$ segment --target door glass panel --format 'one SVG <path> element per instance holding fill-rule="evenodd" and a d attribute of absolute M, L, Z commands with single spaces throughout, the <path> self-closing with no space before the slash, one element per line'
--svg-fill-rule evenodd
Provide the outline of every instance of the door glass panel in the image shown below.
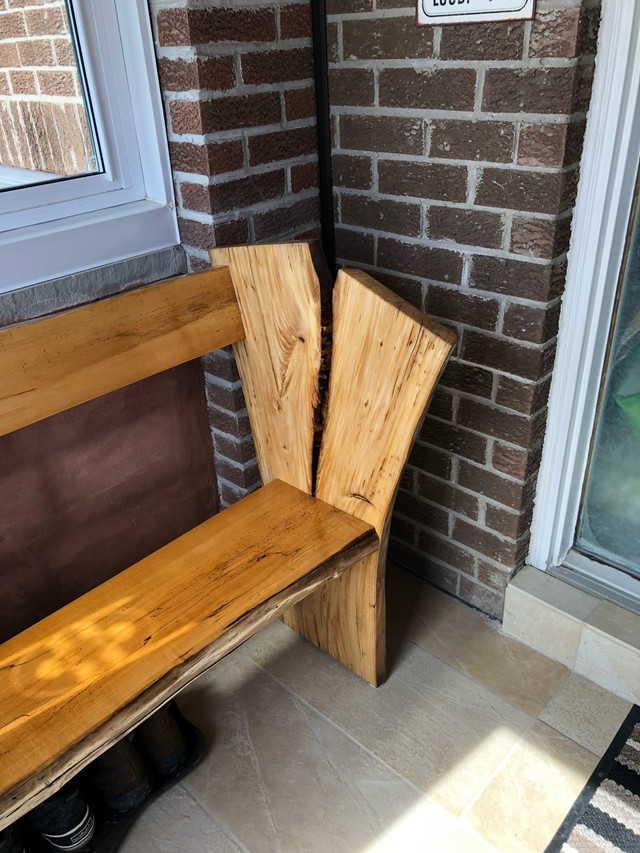
<path fill-rule="evenodd" d="M 576 548 L 587 555 L 640 577 L 640 218 L 636 202 L 620 285 L 617 309 L 612 330 L 608 360 L 577 532 Z"/>
<path fill-rule="evenodd" d="M 71 9 L 65 0 L 39 0 L 37 5 L 3 4 L 9 7 L 0 11 L 0 191 L 103 171 L 86 84 L 83 73 Z"/>

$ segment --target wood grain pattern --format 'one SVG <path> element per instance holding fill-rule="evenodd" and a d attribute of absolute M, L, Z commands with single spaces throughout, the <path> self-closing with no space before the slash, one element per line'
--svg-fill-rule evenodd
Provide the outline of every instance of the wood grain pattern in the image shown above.
<path fill-rule="evenodd" d="M 377 559 L 368 557 L 341 579 L 331 583 L 286 614 L 285 622 L 375 685 L 384 679 L 384 567 L 389 524 L 398 481 L 431 395 L 457 337 L 360 270 L 340 270 L 334 292 L 334 336 L 327 419 L 320 454 L 316 496 L 374 525 L 382 541 Z"/>
<path fill-rule="evenodd" d="M 0 436 L 7 433 L 238 340 L 244 333 L 228 270 L 208 270 L 118 295 L 42 320 L 34 321 L 0 331 Z"/>
<path fill-rule="evenodd" d="M 242 381 L 263 484 L 277 478 L 311 494 L 312 489 L 312 465 L 314 410 L 318 402 L 318 381 L 321 352 L 320 291 L 309 246 L 306 242 L 212 249 L 210 254 L 213 265 L 229 265 L 245 329 L 245 338 L 233 345 Z"/>
<path fill-rule="evenodd" d="M 276 480 L 0 646 L 0 828 L 12 822 L 51 793 L 193 679 L 294 602 L 376 549 L 378 538 L 372 526 L 345 513 Z"/>

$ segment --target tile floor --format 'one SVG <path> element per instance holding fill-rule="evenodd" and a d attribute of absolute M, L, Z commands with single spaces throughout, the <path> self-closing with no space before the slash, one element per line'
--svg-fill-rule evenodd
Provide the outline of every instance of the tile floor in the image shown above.
<path fill-rule="evenodd" d="M 181 709 L 204 731 L 210 748 L 202 764 L 143 813 L 122 848 L 122 853 L 238 853 L 425 853 L 541 853 L 604 752 L 631 705 L 507 635 L 480 614 L 403 573 L 391 569 L 389 581 L 389 678 L 377 691 L 278 622 L 266 628 L 182 692 Z"/>

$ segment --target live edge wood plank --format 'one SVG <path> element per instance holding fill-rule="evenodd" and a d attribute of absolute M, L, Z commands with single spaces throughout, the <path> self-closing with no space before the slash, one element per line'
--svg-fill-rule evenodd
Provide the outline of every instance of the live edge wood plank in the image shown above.
<path fill-rule="evenodd" d="M 178 278 L 121 294 L 44 319 L 30 322 L 0 331 L 0 436 L 4 434 L 239 340 L 243 335 L 243 328 L 228 269 L 217 269 Z"/>
<path fill-rule="evenodd" d="M 34 807 L 197 676 L 280 613 L 378 548 L 378 536 L 369 524 L 276 480 L 0 646 L 0 829 Z"/>

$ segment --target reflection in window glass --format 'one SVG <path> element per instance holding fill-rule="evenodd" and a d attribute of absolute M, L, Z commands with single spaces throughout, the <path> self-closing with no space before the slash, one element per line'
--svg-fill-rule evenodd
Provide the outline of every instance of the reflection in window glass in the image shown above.
<path fill-rule="evenodd" d="M 72 16 L 65 0 L 25 0 L 24 6 L 11 5 L 0 9 L 0 190 L 8 189 L 101 171 L 99 152 L 92 130 L 91 111 L 81 70 L 78 66 Z"/>

